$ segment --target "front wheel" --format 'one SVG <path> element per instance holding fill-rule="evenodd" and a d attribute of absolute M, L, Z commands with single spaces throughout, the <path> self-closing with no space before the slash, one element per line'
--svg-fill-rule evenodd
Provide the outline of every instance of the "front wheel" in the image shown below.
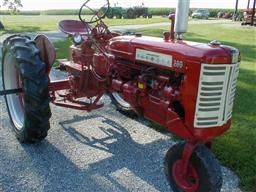
<path fill-rule="evenodd" d="M 48 87 L 49 83 L 49 79 L 46 70 L 46 65 L 42 61 L 40 57 L 40 52 L 35 45 L 35 42 L 26 36 L 14 35 L 5 40 L 3 46 L 2 74 L 3 86 L 4 90 L 8 90 L 22 88 L 22 93 L 18 94 L 6 95 L 5 99 L 9 116 L 17 137 L 21 142 L 32 143 L 38 142 L 45 138 L 50 127 L 49 120 L 51 116 L 50 106 L 49 105 L 50 99 Z"/>
<path fill-rule="evenodd" d="M 204 145 L 199 145 L 193 153 L 190 160 L 188 167 L 188 172 L 185 178 L 182 174 L 182 167 L 183 163 L 181 159 L 184 148 L 186 143 L 182 142 L 177 144 L 170 148 L 166 155 L 164 163 L 166 175 L 171 187 L 174 192 L 217 192 L 221 191 L 222 181 L 222 175 L 220 166 L 217 160 L 211 151 Z"/>

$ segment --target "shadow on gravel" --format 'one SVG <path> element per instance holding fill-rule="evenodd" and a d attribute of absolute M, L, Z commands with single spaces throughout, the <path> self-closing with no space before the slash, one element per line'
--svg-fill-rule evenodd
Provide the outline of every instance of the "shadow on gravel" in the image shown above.
<path fill-rule="evenodd" d="M 47 139 L 40 143 L 32 146 L 18 143 L 10 129 L 7 117 L 5 113 L 1 120 L 2 126 L 0 130 L 0 191 L 6 192 L 33 191 L 45 192 L 60 191 L 71 191 L 84 192 L 97 191 L 102 192 L 155 191 L 165 192 L 170 190 L 168 183 L 165 178 L 163 167 L 163 158 L 166 151 L 174 142 L 164 137 L 155 137 L 152 141 L 151 135 L 143 134 L 144 128 L 140 127 L 143 130 L 129 128 L 120 122 L 110 119 L 111 115 L 91 114 L 84 116 L 73 115 L 70 119 L 60 122 L 60 126 L 55 126 L 53 130 L 55 137 L 52 132 Z M 237 178 L 228 170 L 224 169 L 224 191 L 234 191 L 232 187 L 236 187 L 238 183 Z M 89 124 L 96 121 L 97 123 Z M 102 132 L 99 134 L 95 132 Z"/>
<path fill-rule="evenodd" d="M 104 151 L 113 155 L 110 158 L 104 159 L 93 164 L 83 173 L 87 176 L 98 174 L 111 182 L 111 185 L 114 185 L 116 189 L 123 192 L 128 191 L 125 187 L 112 178 L 111 174 L 119 171 L 120 170 L 124 171 L 123 175 L 124 179 L 128 173 L 124 170 L 128 170 L 135 175 L 135 181 L 137 184 L 136 178 L 141 181 L 146 182 L 148 186 L 150 186 L 148 190 L 160 191 L 164 190 L 161 182 L 160 184 L 158 178 L 152 177 L 154 170 L 156 171 L 156 177 L 159 176 L 159 156 L 162 156 L 163 151 L 159 151 L 159 146 L 166 146 L 167 143 L 166 140 L 158 140 L 152 143 L 146 144 L 140 144 L 134 141 L 130 135 L 126 128 L 112 120 L 101 115 L 92 115 L 88 116 L 74 116 L 74 118 L 70 120 L 60 122 L 60 124 L 65 131 L 78 142 L 96 149 Z M 92 137 L 90 138 L 82 134 L 75 129 L 71 124 L 92 119 L 97 119 L 102 119 L 102 123 L 106 124 L 106 127 L 99 127 L 100 130 L 105 133 L 106 137 L 102 138 L 96 138 Z M 127 182 L 129 179 L 129 174 L 127 178 Z M 125 149 L 121 147 L 125 145 Z"/>

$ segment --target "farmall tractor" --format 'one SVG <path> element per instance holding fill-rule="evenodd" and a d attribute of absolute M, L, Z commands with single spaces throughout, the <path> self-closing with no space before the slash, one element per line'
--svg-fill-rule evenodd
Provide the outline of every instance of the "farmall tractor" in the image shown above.
<path fill-rule="evenodd" d="M 0 92 L 5 98 L 10 118 L 17 137 L 21 142 L 32 143 L 39 142 L 45 138 L 50 127 L 49 120 L 51 116 L 50 103 L 67 108 L 89 111 L 103 107 L 103 104 L 99 103 L 104 94 L 110 94 L 111 98 L 118 109 L 128 113 L 132 111 L 150 120 L 166 127 L 167 130 L 185 140 L 171 147 L 164 158 L 165 173 L 173 191 L 195 192 L 220 191 L 222 184 L 222 175 L 220 166 L 210 149 L 211 142 L 230 128 L 231 124 L 232 109 L 235 96 L 236 84 L 239 72 L 240 54 L 238 49 L 213 41 L 206 44 L 184 41 L 181 36 L 187 30 L 189 6 L 189 1 L 179 0 L 176 15 L 169 15 L 172 23 L 170 32 L 164 33 L 163 38 L 146 37 L 139 34 L 127 35 L 111 32 L 102 20 L 105 14 L 100 13 L 89 7 L 90 0 L 87 0 L 82 6 L 79 13 L 80 21 L 66 20 L 59 23 L 60 30 L 72 37 L 74 43 L 70 48 L 70 60 L 60 60 L 60 68 L 66 71 L 69 78 L 50 82 L 49 75 L 55 59 L 55 50 L 53 46 L 45 36 L 39 35 L 33 40 L 23 35 L 14 35 L 6 39 L 3 46 L 2 74 L 4 90 Z M 84 8 L 90 9 L 94 15 L 87 21 L 82 14 Z M 109 8 L 109 2 L 106 0 L 105 7 Z"/>

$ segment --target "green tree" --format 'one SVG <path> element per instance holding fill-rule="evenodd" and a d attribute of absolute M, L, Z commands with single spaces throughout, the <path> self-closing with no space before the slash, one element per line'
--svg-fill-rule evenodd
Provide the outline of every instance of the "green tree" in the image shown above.
<path fill-rule="evenodd" d="M 13 12 L 17 12 L 19 7 L 22 7 L 21 0 L 0 0 L 0 7 L 3 7 Z M 4 26 L 0 20 L 0 30 L 4 28 Z"/>
<path fill-rule="evenodd" d="M 21 0 L 0 0 L 0 6 L 2 6 L 8 9 L 9 10 L 14 11 L 12 12 L 16 12 L 20 6 L 21 7 L 22 7 Z"/>

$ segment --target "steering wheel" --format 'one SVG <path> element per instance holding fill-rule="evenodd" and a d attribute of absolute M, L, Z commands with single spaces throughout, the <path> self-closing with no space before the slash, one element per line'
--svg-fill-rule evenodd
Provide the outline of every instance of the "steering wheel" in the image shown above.
<path fill-rule="evenodd" d="M 100 9 L 96 10 L 95 10 L 88 5 L 88 3 L 92 0 L 87 0 L 81 7 L 79 11 L 79 19 L 83 22 L 87 24 L 90 24 L 95 23 L 101 20 L 101 19 L 105 17 L 110 7 L 110 5 L 109 0 L 105 0 L 106 2 L 107 3 L 103 5 Z M 85 8 L 89 10 L 93 15 L 90 20 L 91 21 L 86 21 L 86 20 L 82 18 L 82 15 L 83 11 Z"/>

